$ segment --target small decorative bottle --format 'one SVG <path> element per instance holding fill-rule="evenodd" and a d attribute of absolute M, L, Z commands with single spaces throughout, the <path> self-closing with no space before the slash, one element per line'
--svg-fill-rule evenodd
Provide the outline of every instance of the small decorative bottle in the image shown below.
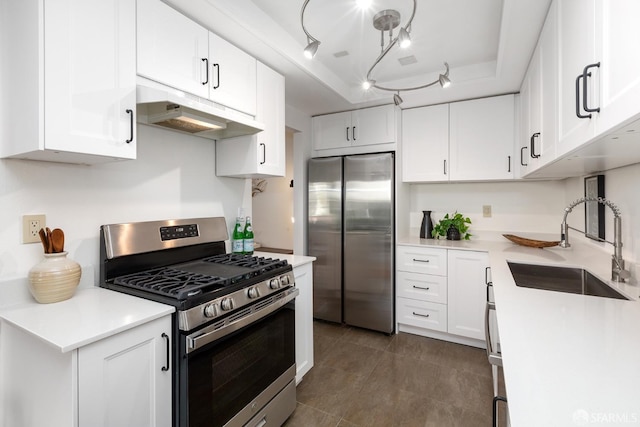
<path fill-rule="evenodd" d="M 243 235 L 243 242 L 244 254 L 252 255 L 254 251 L 254 234 L 252 230 L 251 219 L 248 215 L 246 218 L 246 222 Z"/>
<path fill-rule="evenodd" d="M 431 218 L 431 211 L 423 211 L 423 217 L 420 232 L 420 238 L 425 238 L 430 239 L 432 238 L 433 224 Z"/>
<path fill-rule="evenodd" d="M 235 227 L 233 231 L 232 240 L 232 252 L 235 253 L 242 254 L 244 251 L 244 235 L 242 225 L 242 218 L 237 216 Z"/>

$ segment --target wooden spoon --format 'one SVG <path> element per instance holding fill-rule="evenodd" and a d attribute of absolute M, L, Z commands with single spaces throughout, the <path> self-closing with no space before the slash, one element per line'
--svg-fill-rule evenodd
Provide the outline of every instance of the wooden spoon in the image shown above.
<path fill-rule="evenodd" d="M 64 234 L 62 230 L 58 228 L 57 228 L 51 231 L 51 240 L 52 240 L 51 244 L 53 249 L 53 253 L 59 253 L 64 251 Z"/>
<path fill-rule="evenodd" d="M 52 233 L 49 227 L 46 227 L 46 237 L 47 235 L 48 248 L 47 253 L 53 253 L 53 248 Z"/>
<path fill-rule="evenodd" d="M 49 244 L 47 236 L 45 230 L 41 228 L 39 231 L 39 236 L 43 246 L 44 250 L 45 253 L 49 253 Z"/>

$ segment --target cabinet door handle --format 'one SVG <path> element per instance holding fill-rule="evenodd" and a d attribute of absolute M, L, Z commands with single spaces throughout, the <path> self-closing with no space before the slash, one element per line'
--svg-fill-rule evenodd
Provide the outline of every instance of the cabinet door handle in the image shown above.
<path fill-rule="evenodd" d="M 161 368 L 162 371 L 168 371 L 170 368 L 170 340 L 169 336 L 165 333 L 162 333 L 160 336 L 166 340 L 166 365 Z"/>
<path fill-rule="evenodd" d="M 600 107 L 594 108 L 589 108 L 587 104 L 588 102 L 588 88 L 587 77 L 591 77 L 592 73 L 588 72 L 589 69 L 594 67 L 599 68 L 600 66 L 600 62 L 592 64 L 586 66 L 583 71 L 583 100 L 582 98 L 583 109 L 587 112 L 600 112 Z M 588 116 L 591 117 L 591 115 Z"/>
<path fill-rule="evenodd" d="M 213 87 L 213 89 L 218 89 L 220 86 L 220 65 L 216 63 L 211 66 L 216 69 L 216 83 Z"/>
<path fill-rule="evenodd" d="M 531 158 L 539 158 L 540 156 L 540 154 L 536 154 L 535 151 L 535 139 L 539 137 L 541 133 L 537 132 L 533 134 L 532 135 L 530 139 L 530 154 Z"/>
<path fill-rule="evenodd" d="M 528 166 L 528 162 L 526 165 L 524 162 L 524 158 L 523 151 L 528 148 L 527 146 L 523 146 L 522 148 L 521 146 L 520 158 L 521 156 L 521 166 Z"/>
<path fill-rule="evenodd" d="M 130 115 L 130 138 L 125 141 L 126 143 L 130 143 L 133 141 L 134 135 L 134 118 L 133 111 L 130 109 L 126 109 L 126 113 Z"/>
<path fill-rule="evenodd" d="M 202 82 L 202 85 L 207 85 L 209 81 L 209 62 L 208 58 L 202 58 L 202 62 L 205 62 L 206 77 L 204 82 Z"/>
<path fill-rule="evenodd" d="M 262 160 L 260 163 L 261 165 L 266 163 L 266 147 L 265 143 L 261 143 L 259 144 L 262 148 Z"/>
<path fill-rule="evenodd" d="M 445 158 L 444 163 L 444 175 L 447 175 L 447 161 Z"/>
<path fill-rule="evenodd" d="M 489 266 L 487 267 L 485 267 L 485 284 L 489 286 L 490 285 L 492 285 L 492 283 L 493 282 L 489 281 L 488 277 L 491 267 Z"/>
<path fill-rule="evenodd" d="M 512 172 L 511 171 L 511 157 L 509 154 L 508 159 L 508 173 Z"/>
<path fill-rule="evenodd" d="M 352 137 L 353 141 L 356 141 L 356 133 L 355 135 L 356 128 L 354 125 L 352 128 Z"/>
<path fill-rule="evenodd" d="M 349 136 L 349 127 L 346 127 L 346 140 L 349 141 L 350 141 Z"/>
<path fill-rule="evenodd" d="M 427 314 L 427 315 L 414 312 L 413 311 L 413 315 L 421 317 L 429 318 L 431 316 Z"/>
<path fill-rule="evenodd" d="M 415 262 L 419 262 L 428 263 L 431 261 L 429 260 L 425 260 L 413 258 L 414 263 Z"/>
<path fill-rule="evenodd" d="M 581 113 L 580 104 L 580 80 L 585 78 L 585 74 L 581 74 L 577 76 L 576 81 L 576 90 L 575 88 L 576 94 L 576 114 L 578 118 L 591 118 L 591 114 L 586 114 L 586 115 Z"/>
<path fill-rule="evenodd" d="M 429 291 L 431 289 L 428 287 L 422 287 L 414 285 L 413 286 L 412 284 L 413 288 L 423 290 Z"/>

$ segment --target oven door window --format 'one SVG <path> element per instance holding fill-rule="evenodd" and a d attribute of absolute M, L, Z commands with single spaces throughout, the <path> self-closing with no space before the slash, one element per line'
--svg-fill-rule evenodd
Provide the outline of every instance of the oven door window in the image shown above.
<path fill-rule="evenodd" d="M 188 400 L 189 426 L 194 427 L 223 425 L 248 404 L 295 363 L 295 312 L 291 303 L 281 309 L 266 317 L 189 355 L 188 360 Z"/>

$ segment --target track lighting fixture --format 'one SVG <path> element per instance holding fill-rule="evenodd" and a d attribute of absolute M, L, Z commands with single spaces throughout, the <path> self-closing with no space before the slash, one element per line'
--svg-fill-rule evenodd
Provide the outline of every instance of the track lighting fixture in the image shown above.
<path fill-rule="evenodd" d="M 417 0 L 413 0 L 413 9 L 410 17 L 407 23 L 403 26 L 401 26 L 397 36 L 394 39 L 393 30 L 400 26 L 400 12 L 390 9 L 381 11 L 374 16 L 373 21 L 373 27 L 381 32 L 381 52 L 370 68 L 363 83 L 363 89 L 368 90 L 372 88 L 387 91 L 396 92 L 393 97 L 395 105 L 399 105 L 403 102 L 400 93 L 402 91 L 411 91 L 425 88 L 439 83 L 442 88 L 447 88 L 451 83 L 449 76 L 449 65 L 445 62 L 445 72 L 439 75 L 438 79 L 423 85 L 412 87 L 388 87 L 378 84 L 371 76 L 375 68 L 396 44 L 401 48 L 406 48 L 410 46 L 412 41 L 410 35 L 412 22 L 415 16 L 417 5 Z M 304 14 L 307 6 L 310 0 L 304 0 L 301 12 L 301 26 L 307 38 L 308 44 L 304 51 L 304 55 L 310 59 L 314 57 L 321 42 L 313 37 L 306 29 L 304 23 Z M 371 2 L 371 0 L 356 0 L 358 7 L 367 7 Z M 389 42 L 385 47 L 385 32 L 389 33 Z"/>

